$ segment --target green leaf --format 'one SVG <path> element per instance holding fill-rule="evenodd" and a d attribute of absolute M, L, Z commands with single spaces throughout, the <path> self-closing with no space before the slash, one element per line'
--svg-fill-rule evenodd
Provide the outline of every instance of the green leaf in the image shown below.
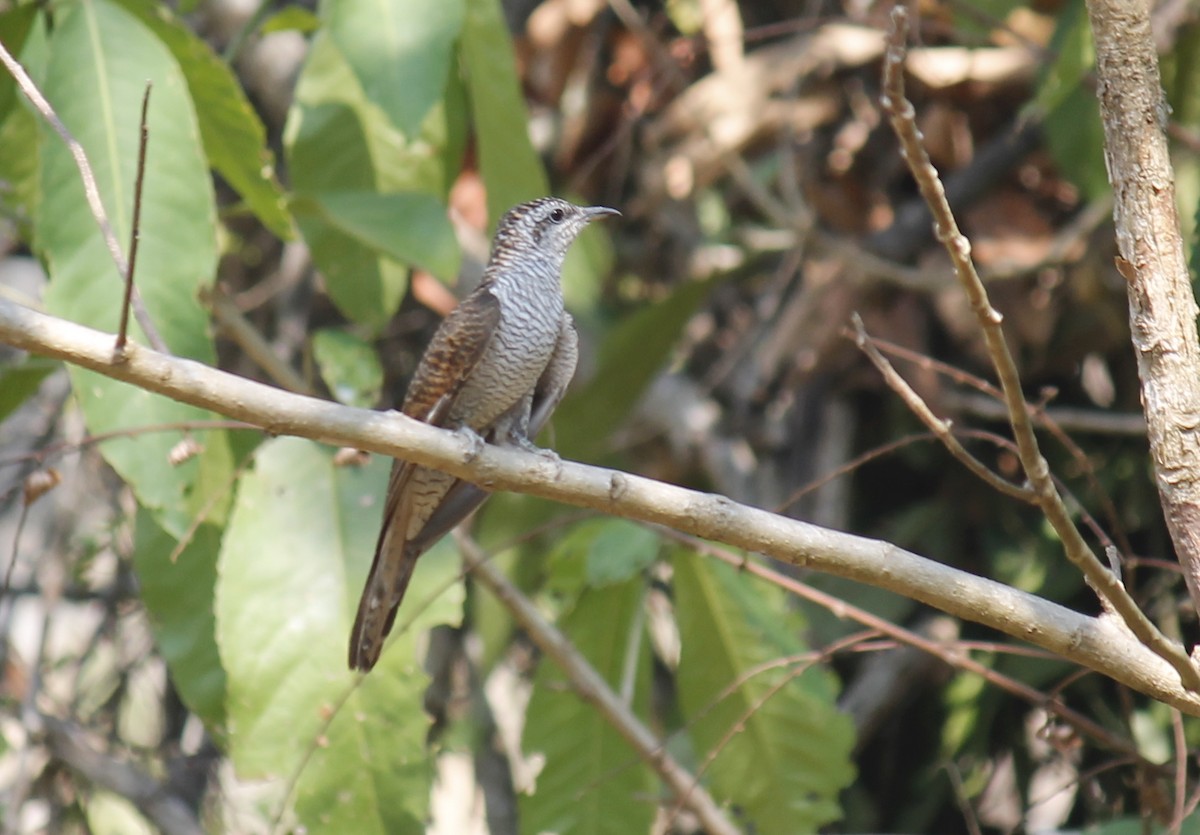
<path fill-rule="evenodd" d="M 60 367 L 60 363 L 42 358 L 28 358 L 19 364 L 0 369 L 0 422 L 22 405 L 36 392 L 45 378 L 51 373 Z"/>
<path fill-rule="evenodd" d="M 645 388 L 664 365 L 684 326 L 711 286 L 708 282 L 692 282 L 680 286 L 667 299 L 632 313 L 609 329 L 599 355 L 597 372 L 582 389 L 571 391 L 551 420 L 556 449 L 566 457 L 588 461 L 603 452 L 611 434 L 626 418 Z"/>
<path fill-rule="evenodd" d="M 418 137 L 406 140 L 377 106 L 369 102 L 345 58 L 324 31 L 315 36 L 297 86 L 296 97 L 284 136 L 291 176 L 298 199 L 294 203 L 297 222 L 326 281 L 331 299 L 347 317 L 378 332 L 396 311 L 406 288 L 407 271 L 401 263 L 378 252 L 378 232 L 372 229 L 370 245 L 330 223 L 313 202 L 329 195 L 356 193 L 389 194 L 399 192 L 418 192 L 440 198 L 448 188 L 444 153 L 449 127 L 443 108 L 435 106 Z M 439 270 L 447 268 L 444 258 L 433 265 Z"/>
<path fill-rule="evenodd" d="M 277 12 L 266 19 L 260 29 L 262 35 L 286 31 L 296 31 L 302 34 L 310 34 L 318 30 L 321 25 L 320 19 L 309 10 L 297 5 L 291 5 Z"/>
<path fill-rule="evenodd" d="M 453 279 L 457 274 L 461 257 L 453 229 L 447 217 L 446 208 L 438 199 L 428 194 L 412 193 L 377 194 L 369 192 L 324 192 L 320 196 L 297 202 L 295 209 L 298 214 L 308 215 L 310 210 L 330 227 L 343 233 L 368 248 L 402 263 L 420 266 L 445 281 Z"/>
<path fill-rule="evenodd" d="M 19 56 L 39 10 L 38 4 L 29 3 L 0 13 L 0 41 L 12 55 Z M 4 120 L 9 114 L 18 97 L 14 78 L 6 70 L 0 73 L 0 121 Z"/>
<path fill-rule="evenodd" d="M 626 520 L 611 518 L 598 518 L 584 521 L 574 526 L 568 534 L 560 540 L 550 558 L 550 569 L 556 575 L 561 575 L 558 581 L 551 581 L 562 590 L 576 594 L 584 581 L 588 587 L 599 587 L 627 581 L 639 575 L 655 561 L 659 550 L 659 537 L 643 526 Z"/>
<path fill-rule="evenodd" d="M 241 197 L 264 225 L 281 238 L 290 239 L 294 236 L 283 190 L 276 178 L 273 155 L 267 147 L 265 129 L 230 67 L 171 13 L 168 7 L 153 0 L 117 0 L 150 28 L 176 58 L 186 79 L 196 107 L 200 131 L 209 162 Z"/>
<path fill-rule="evenodd" d="M 741 810 L 749 827 L 765 835 L 812 831 L 842 817 L 837 795 L 855 779 L 851 756 L 854 741 L 853 722 L 836 710 L 836 683 L 830 674 L 815 664 L 799 674 L 789 667 L 770 666 L 773 661 L 802 652 L 796 621 L 778 590 L 736 572 L 732 567 L 682 551 L 674 561 L 674 588 L 682 646 L 678 677 L 679 698 L 697 751 L 714 758 L 706 770 L 718 795 Z"/>
<path fill-rule="evenodd" d="M 1034 103 L 1045 113 L 1053 112 L 1070 95 L 1083 84 L 1094 68 L 1095 53 L 1084 3 L 1080 0 L 1072 0 L 1059 15 L 1050 48 L 1055 60 L 1048 66 L 1039 82 Z"/>
<path fill-rule="evenodd" d="M 0 147 L 6 150 L 0 154 L 0 196 L 5 212 L 19 225 L 21 238 L 28 240 L 33 237 L 31 222 L 37 213 L 37 205 L 40 194 L 39 170 L 41 153 L 40 134 L 38 119 L 28 108 L 14 108 L 0 125 Z"/>
<path fill-rule="evenodd" d="M 292 780 L 297 774 L 296 811 L 307 832 L 423 832 L 430 778 L 424 742 L 429 725 L 420 701 L 427 679 L 416 657 L 417 630 L 460 616 L 462 593 L 452 547 L 436 547 L 422 557 L 390 641 L 377 667 L 361 681 L 346 668 L 349 632 L 372 553 L 390 461 L 377 457 L 366 467 L 335 467 L 332 452 L 306 440 L 283 438 L 266 443 L 257 454 L 255 470 L 243 477 L 220 555 L 216 606 L 218 646 L 228 678 L 229 752 L 241 777 L 254 780 Z"/>
<path fill-rule="evenodd" d="M 383 371 L 377 355 L 370 344 L 351 334 L 337 329 L 325 328 L 317 331 L 313 337 L 313 353 L 323 380 L 339 402 L 370 409 L 378 402 L 383 381 Z"/>
<path fill-rule="evenodd" d="M 214 599 L 220 532 L 214 525 L 202 524 L 174 561 L 169 559 L 179 541 L 162 529 L 145 510 L 137 513 L 133 559 L 139 582 L 140 595 L 148 614 L 158 649 L 168 665 L 172 679 L 184 703 L 204 721 L 211 732 L 221 736 L 225 720 L 226 677 L 218 655 L 215 630 Z"/>
<path fill-rule="evenodd" d="M 1045 114 L 1044 127 L 1048 145 L 1057 165 L 1088 200 L 1106 194 L 1110 187 L 1104 157 L 1104 133 L 1095 95 L 1088 82 L 1096 57 L 1083 0 L 1073 0 L 1059 16 L 1051 47 L 1055 59 L 1040 80 L 1035 99 L 1035 106 Z"/>
<path fill-rule="evenodd" d="M 651 772 L 614 729 L 572 691 L 563 675 L 547 658 L 540 664 L 528 710 L 522 747 L 528 752 L 541 752 L 546 758 L 534 795 L 520 798 L 521 831 L 584 834 L 647 832 L 653 819 L 657 793 Z M 644 719 L 648 716 L 650 657 L 639 614 L 644 590 L 641 580 L 634 580 L 585 593 L 558 625 L 605 681 L 618 692 L 624 692 L 623 679 L 628 675 L 634 713 Z"/>
<path fill-rule="evenodd" d="M 479 152 L 481 171 L 486 184 L 489 215 L 494 225 L 512 205 L 549 194 L 549 187 L 545 172 L 528 136 L 528 116 L 516 71 L 513 49 L 499 0 L 467 0 L 466 18 L 462 34 L 461 50 Z"/>
<path fill-rule="evenodd" d="M 63 5 L 50 38 L 43 88 L 59 115 L 88 153 L 102 198 L 119 241 L 129 241 L 142 97 L 148 79 L 155 86 L 148 115 L 152 140 L 148 145 L 137 285 L 156 328 L 174 354 L 212 364 L 215 360 L 207 313 L 197 300 L 201 290 L 212 282 L 217 260 L 214 196 L 185 79 L 172 56 L 143 24 L 109 0 Z M 49 312 L 102 330 L 115 331 L 121 309 L 122 283 L 92 218 L 73 159 L 58 138 L 45 128 L 40 178 L 42 194 L 36 220 L 37 246 L 51 277 L 45 300 Z M 181 536 L 213 491 L 226 492 L 232 465 L 227 436 L 219 431 L 205 434 L 203 455 L 173 467 L 168 454 L 185 435 L 176 429 L 113 439 L 101 447 L 103 455 L 172 536 Z M 70 368 L 71 380 L 90 432 L 97 433 L 215 418 L 212 413 L 175 402 L 88 371 Z M 134 339 L 145 340 L 134 326 Z"/>
<path fill-rule="evenodd" d="M 463 0 L 336 0 L 322 3 L 321 12 L 331 37 L 346 58 L 368 99 L 379 105 L 392 123 L 408 136 L 416 135 L 434 104 L 440 100 L 445 86 L 454 44 L 463 26 Z"/>

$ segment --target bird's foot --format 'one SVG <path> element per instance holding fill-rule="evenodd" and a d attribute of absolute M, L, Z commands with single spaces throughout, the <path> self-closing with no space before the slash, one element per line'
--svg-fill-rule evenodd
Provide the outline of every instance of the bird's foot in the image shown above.
<path fill-rule="evenodd" d="M 550 449 L 539 447 L 525 436 L 514 436 L 509 439 L 510 443 L 523 451 L 537 455 L 553 467 L 555 481 L 561 475 L 563 464 L 562 460 L 556 452 Z"/>
<path fill-rule="evenodd" d="M 460 436 L 468 444 L 468 448 L 463 454 L 463 463 L 470 463 L 476 459 L 484 450 L 486 446 L 486 442 L 483 437 L 473 430 L 469 425 L 464 424 L 455 429 L 455 434 Z"/>

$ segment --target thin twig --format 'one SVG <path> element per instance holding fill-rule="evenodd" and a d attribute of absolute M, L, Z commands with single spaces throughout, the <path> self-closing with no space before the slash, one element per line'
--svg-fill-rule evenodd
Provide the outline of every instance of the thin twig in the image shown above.
<path fill-rule="evenodd" d="M 94 172 L 82 146 L 65 125 L 22 66 L 0 41 L 0 60 L 13 77 L 18 86 L 40 114 L 54 130 L 66 145 L 79 171 L 87 202 L 119 275 L 124 278 L 128 273 L 128 266 L 102 201 Z M 154 326 L 139 294 L 134 288 L 131 301 L 134 313 L 150 345 L 162 353 L 170 352 Z"/>
<path fill-rule="evenodd" d="M 736 835 L 738 831 L 695 777 L 680 765 L 648 728 L 641 722 L 562 633 L 546 620 L 534 604 L 519 591 L 489 560 L 481 547 L 460 530 L 456 531 L 456 541 L 473 577 L 499 600 L 533 640 L 565 674 L 572 688 L 600 714 L 635 750 L 646 764 L 655 771 L 674 795 L 699 818 L 703 831 L 719 835 Z"/>
<path fill-rule="evenodd" d="M 142 814 L 166 835 L 202 835 L 203 830 L 192 811 L 184 800 L 169 791 L 167 787 L 133 763 L 120 760 L 98 749 L 77 724 L 42 714 L 39 718 L 44 730 L 51 750 L 55 756 L 88 781 L 124 797 L 135 805 Z"/>
<path fill-rule="evenodd" d="M 1065 705 L 1058 697 L 1047 694 L 974 660 L 966 651 L 967 647 L 957 641 L 951 645 L 926 637 L 897 625 L 866 610 L 773 569 L 757 559 L 749 559 L 722 546 L 679 532 L 659 527 L 658 532 L 698 552 L 715 558 L 774 584 L 807 601 L 826 609 L 838 618 L 848 619 L 887 636 L 899 642 L 933 655 L 952 667 L 981 677 L 991 685 L 1055 715 L 1081 733 L 1091 737 L 1107 748 L 1129 756 L 1145 766 L 1155 767 L 1140 754 L 1132 742 L 1119 736 L 1090 718 Z"/>
<path fill-rule="evenodd" d="M 1094 411 L 1061 407 L 1052 409 L 1043 403 L 1025 403 L 1033 418 L 1062 445 L 1080 467 L 1095 498 L 1100 504 L 1123 554 L 1130 554 L 1133 550 L 1122 525 L 1114 503 L 1098 477 L 1089 457 L 1065 430 L 1064 423 L 1069 423 L 1071 429 L 1084 430 L 1090 427 L 1095 430 L 1140 429 L 1140 434 L 1145 435 L 1145 419 L 1140 415 L 1111 415 Z M 872 337 L 871 342 L 883 353 L 901 357 L 915 364 L 982 392 L 986 397 L 957 396 L 954 392 L 946 393 L 942 400 L 950 408 L 959 408 L 1008 422 L 1008 411 L 1001 391 L 989 382 L 971 373 L 900 345 Z M 1106 548 L 1112 544 L 1107 534 L 1097 535 Z"/>
<path fill-rule="evenodd" d="M 1175 776 L 1172 820 L 1168 831 L 1173 835 L 1180 835 L 1185 818 L 1185 810 L 1187 787 L 1188 748 L 1182 715 L 1177 709 L 1171 709 L 1171 715 L 1175 760 Z"/>
<path fill-rule="evenodd" d="M 1039 505 L 1062 542 L 1064 553 L 1079 569 L 1105 605 L 1111 607 L 1142 643 L 1173 666 L 1187 689 L 1200 692 L 1200 674 L 1182 646 L 1164 635 L 1140 609 L 1117 577 L 1092 552 L 1071 519 L 1070 514 L 1049 473 L 1049 466 L 1040 450 L 1020 382 L 1019 375 L 1002 330 L 1002 317 L 993 307 L 970 257 L 970 243 L 959 229 L 946 200 L 945 191 L 923 145 L 912 104 L 905 98 L 903 70 L 909 17 L 906 8 L 897 6 L 893 11 L 884 68 L 884 92 L 881 102 L 901 143 L 901 151 L 934 217 L 935 235 L 949 253 L 958 279 L 981 327 L 987 349 L 996 370 L 1025 473 Z"/>
<path fill-rule="evenodd" d="M 934 433 L 950 453 L 970 471 L 995 490 L 1020 501 L 1033 504 L 1037 503 L 1038 497 L 1029 489 L 1010 483 L 991 470 L 963 447 L 952 431 L 950 421 L 938 418 L 920 396 L 871 343 L 860 316 L 856 312 L 852 317 L 854 341 L 858 347 L 878 369 L 887 384 L 930 431 Z"/>
<path fill-rule="evenodd" d="M 131 306 L 138 249 L 140 238 L 140 225 L 146 156 L 148 141 L 148 106 L 152 87 L 152 83 L 148 81 L 145 88 L 140 118 L 139 147 L 136 173 L 129 258 L 125 279 L 125 293 L 122 305 L 115 350 L 118 356 L 122 354 L 126 344 L 129 310 Z"/>
<path fill-rule="evenodd" d="M 246 318 L 238 307 L 221 291 L 220 287 L 215 287 L 210 294 L 211 309 L 218 324 L 227 336 L 233 340 L 273 381 L 284 388 L 300 394 L 313 395 L 314 391 L 311 385 L 289 365 L 277 356 L 271 346 L 261 334 Z"/>

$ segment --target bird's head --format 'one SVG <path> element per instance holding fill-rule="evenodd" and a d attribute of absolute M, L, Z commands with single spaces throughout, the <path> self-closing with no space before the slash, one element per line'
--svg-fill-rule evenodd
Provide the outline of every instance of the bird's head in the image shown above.
<path fill-rule="evenodd" d="M 620 214 L 617 210 L 605 207 L 581 207 L 555 197 L 547 197 L 514 206 L 502 217 L 496 232 L 492 256 L 493 261 L 515 258 L 540 257 L 560 263 L 570 245 L 585 226 L 593 220 L 601 217 Z"/>

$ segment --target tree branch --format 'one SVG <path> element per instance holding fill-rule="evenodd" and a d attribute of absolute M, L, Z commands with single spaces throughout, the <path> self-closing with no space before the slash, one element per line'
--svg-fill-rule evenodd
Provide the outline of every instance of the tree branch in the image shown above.
<path fill-rule="evenodd" d="M 41 719 L 49 746 L 54 755 L 87 780 L 129 800 L 166 835 L 200 835 L 203 831 L 192 811 L 182 799 L 169 792 L 167 788 L 134 764 L 119 760 L 101 751 L 90 741 L 82 728 L 74 723 L 43 715 Z"/>
<path fill-rule="evenodd" d="M 1125 0 L 1088 0 L 1087 5 L 1096 48 L 1097 90 L 1105 134 L 1105 158 L 1114 192 L 1118 269 L 1128 282 L 1131 336 L 1135 348 L 1150 448 L 1166 522 L 1195 608 L 1200 611 L 1200 409 L 1200 343 L 1196 331 L 1197 307 L 1190 283 L 1177 214 L 1173 174 L 1164 131 L 1170 110 L 1164 98 L 1147 4 Z"/>
<path fill-rule="evenodd" d="M 0 342 L 88 368 L 147 390 L 252 423 L 274 434 L 289 434 L 407 459 L 495 489 L 512 490 L 651 523 L 771 556 L 776 559 L 881 587 L 1029 642 L 1088 667 L 1189 714 L 1200 716 L 1200 695 L 1183 689 L 1173 668 L 1140 643 L 1115 618 L 1088 617 L 1041 598 L 922 557 L 891 544 L 826 529 L 733 502 L 726 497 L 685 489 L 627 473 L 569 462 L 554 463 L 532 452 L 489 446 L 477 451 L 470 439 L 399 415 L 353 408 L 290 393 L 130 343 L 121 364 L 110 362 L 113 336 L 37 312 L 0 297 Z"/>

